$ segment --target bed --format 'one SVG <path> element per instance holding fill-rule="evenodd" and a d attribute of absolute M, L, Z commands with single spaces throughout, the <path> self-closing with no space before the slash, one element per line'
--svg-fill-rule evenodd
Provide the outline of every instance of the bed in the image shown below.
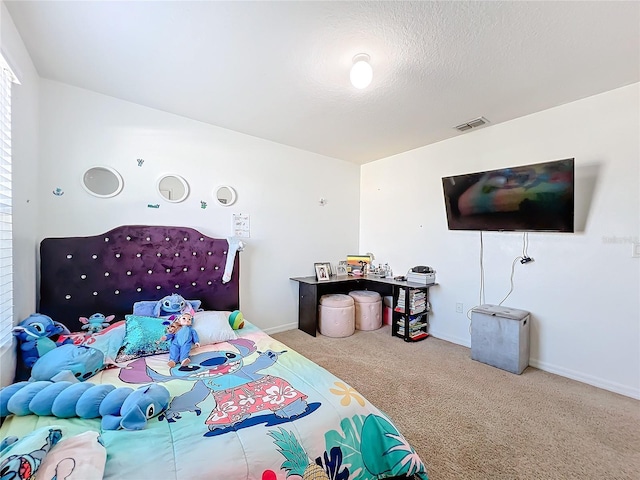
<path fill-rule="evenodd" d="M 70 333 L 61 336 L 74 342 L 54 348 L 53 352 L 63 352 L 63 347 L 97 349 L 104 355 L 104 366 L 77 385 L 67 378 L 20 382 L 1 390 L 0 397 L 5 419 L 0 430 L 0 450 L 3 459 L 2 474 L 21 461 L 23 478 L 36 472 L 36 478 L 104 479 L 252 479 L 269 480 L 290 478 L 344 480 L 352 479 L 427 478 L 423 462 L 388 417 L 349 385 L 270 336 L 246 319 L 238 330 L 230 327 L 229 318 L 239 310 L 239 246 L 236 239 L 215 239 L 187 227 L 127 225 L 96 236 L 44 239 L 40 249 L 40 312 L 65 325 Z M 169 393 L 165 404 L 127 427 L 123 413 L 120 427 L 105 426 L 106 417 L 84 418 L 50 408 L 31 413 L 38 394 L 17 401 L 19 395 L 37 384 L 49 389 L 77 389 L 125 392 L 147 391 L 153 386 Z M 190 364 L 168 367 L 168 354 L 155 340 L 166 326 L 167 317 L 150 315 L 144 308 L 170 295 L 179 295 L 196 309 L 193 328 L 199 328 L 200 346 L 191 350 Z M 109 319 L 96 332 L 88 333 L 86 319 L 97 312 Z M 12 397 L 19 406 L 18 413 L 6 412 Z M 109 394 L 101 393 L 92 408 L 105 404 Z M 74 411 L 80 411 L 81 396 Z"/>

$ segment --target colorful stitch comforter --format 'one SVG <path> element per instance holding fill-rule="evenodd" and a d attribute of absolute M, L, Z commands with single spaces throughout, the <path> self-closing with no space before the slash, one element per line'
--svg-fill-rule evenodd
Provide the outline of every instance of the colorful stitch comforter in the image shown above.
<path fill-rule="evenodd" d="M 0 439 L 12 435 L 20 437 L 48 425 L 60 426 L 69 436 L 91 431 L 99 432 L 107 457 L 103 474 L 105 479 L 130 480 L 154 479 L 159 480 L 243 480 L 306 479 L 361 480 L 403 477 L 428 479 L 422 461 L 385 414 L 372 405 L 355 390 L 328 372 L 247 322 L 238 339 L 192 350 L 191 363 L 185 367 L 168 368 L 166 354 L 135 359 L 121 368 L 110 368 L 89 379 L 93 383 L 135 387 L 155 381 L 165 386 L 171 394 L 170 406 L 159 416 L 151 419 L 143 430 L 100 431 L 100 420 L 66 419 L 33 415 L 8 417 L 0 431 Z M 76 464 L 83 461 L 81 451 L 76 451 Z"/>

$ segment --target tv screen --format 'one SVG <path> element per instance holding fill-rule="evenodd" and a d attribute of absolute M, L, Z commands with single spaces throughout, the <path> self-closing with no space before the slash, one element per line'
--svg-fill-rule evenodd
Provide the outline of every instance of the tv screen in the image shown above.
<path fill-rule="evenodd" d="M 574 158 L 561 160 L 447 177 L 442 178 L 448 226 L 449 230 L 525 231 L 574 232 Z"/>

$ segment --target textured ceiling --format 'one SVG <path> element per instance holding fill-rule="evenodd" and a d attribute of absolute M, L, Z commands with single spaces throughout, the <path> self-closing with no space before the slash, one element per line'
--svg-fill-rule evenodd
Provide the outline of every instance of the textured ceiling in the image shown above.
<path fill-rule="evenodd" d="M 357 2 L 85 1 L 4 1 L 40 76 L 236 131 L 325 155 L 361 164 L 459 135 L 454 126 L 482 115 L 494 124 L 640 81 L 640 2 L 479 2 Z M 374 71 L 373 83 L 365 90 L 357 90 L 349 84 L 349 70 L 354 54 L 369 53 Z"/>

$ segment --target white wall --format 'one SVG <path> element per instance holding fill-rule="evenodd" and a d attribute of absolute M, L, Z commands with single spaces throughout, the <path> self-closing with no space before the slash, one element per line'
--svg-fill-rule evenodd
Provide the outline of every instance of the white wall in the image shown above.
<path fill-rule="evenodd" d="M 417 263 L 434 266 L 439 285 L 430 289 L 432 307 L 431 330 L 434 336 L 470 347 L 468 310 L 480 302 L 480 232 L 448 231 L 441 177 L 571 157 L 576 157 L 576 224 L 580 231 L 574 234 L 529 233 L 528 253 L 535 261 L 526 265 L 516 264 L 513 292 L 503 305 L 532 312 L 530 365 L 640 399 L 640 258 L 632 258 L 632 241 L 640 242 L 640 158 L 639 83 L 502 124 L 487 127 L 435 144 L 362 166 L 361 177 L 361 210 L 360 251 L 373 251 L 377 259 L 390 263 L 398 275 Z M 484 233 L 485 303 L 498 304 L 508 293 L 512 261 L 523 251 L 523 233 Z M 464 304 L 464 313 L 455 313 L 458 301 Z"/>
<path fill-rule="evenodd" d="M 37 156 L 38 142 L 38 99 L 39 77 L 8 12 L 4 3 L 0 1 L 0 49 L 22 84 L 12 87 L 12 158 L 13 228 L 13 256 L 14 264 L 13 281 L 14 321 L 18 322 L 35 311 L 37 212 L 39 201 L 37 185 L 38 160 Z M 0 387 L 13 381 L 15 366 L 15 357 L 12 350 L 0 352 Z"/>
<path fill-rule="evenodd" d="M 96 235 L 122 224 L 188 225 L 208 235 L 224 238 L 232 234 L 232 213 L 250 214 L 251 237 L 245 241 L 247 247 L 241 255 L 241 309 L 248 320 L 268 331 L 297 327 L 298 284 L 289 277 L 314 274 L 313 263 L 317 261 L 336 261 L 357 247 L 359 216 L 359 166 L 227 130 L 52 81 L 41 80 L 41 108 L 40 177 L 37 188 L 45 198 L 39 213 L 38 243 L 43 237 Z M 85 169 L 95 165 L 105 165 L 117 169 L 124 178 L 124 191 L 110 199 L 94 198 L 84 191 L 80 181 Z M 190 185 L 191 193 L 184 203 L 173 204 L 164 201 L 155 190 L 156 181 L 164 172 L 181 174 Z M 232 207 L 223 207 L 213 202 L 213 189 L 220 184 L 229 184 L 237 190 L 238 200 Z M 52 194 L 58 187 L 65 193 L 59 196 Z M 325 206 L 318 205 L 321 197 L 328 199 Z M 148 204 L 160 204 L 160 209 L 148 208 Z M 201 209 L 201 200 L 207 203 L 207 209 Z M 137 159 L 144 159 L 143 166 L 138 166 Z"/>

